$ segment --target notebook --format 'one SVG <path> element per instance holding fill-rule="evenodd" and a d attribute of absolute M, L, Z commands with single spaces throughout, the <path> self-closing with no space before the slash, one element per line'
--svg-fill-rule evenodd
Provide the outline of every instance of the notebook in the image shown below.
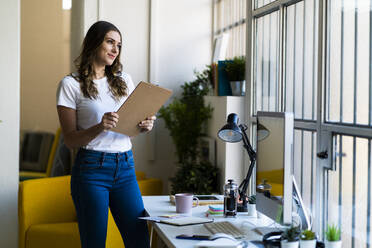
<path fill-rule="evenodd" d="M 152 217 L 139 217 L 139 219 L 140 219 L 157 222 L 167 224 L 179 226 L 189 225 L 198 224 L 202 224 L 212 222 L 215 220 L 213 219 L 205 218 L 188 216 L 180 215 L 176 215 L 172 217 L 164 217 L 160 216 Z"/>
<path fill-rule="evenodd" d="M 153 84 L 144 82 L 140 82 L 134 90 L 128 97 L 127 99 L 116 112 L 119 114 L 120 118 L 116 128 L 113 128 L 112 131 L 119 132 L 127 135 L 128 136 L 134 136 L 138 135 L 141 131 L 138 124 L 146 118 L 155 115 L 159 110 L 164 103 L 169 99 L 172 94 L 171 90 L 157 86 Z"/>
<path fill-rule="evenodd" d="M 198 224 L 200 224 L 207 223 L 215 221 L 212 219 L 197 217 L 184 217 L 182 218 L 166 219 L 161 220 L 160 223 L 170 224 L 173 225 L 180 226 Z"/>

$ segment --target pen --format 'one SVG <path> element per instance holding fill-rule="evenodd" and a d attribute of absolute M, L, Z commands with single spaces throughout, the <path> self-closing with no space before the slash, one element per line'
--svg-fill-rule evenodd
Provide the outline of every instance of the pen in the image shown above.
<path fill-rule="evenodd" d="M 178 239 L 182 239 L 197 240 L 209 240 L 209 236 L 205 235 L 190 235 L 182 234 L 175 237 Z"/>

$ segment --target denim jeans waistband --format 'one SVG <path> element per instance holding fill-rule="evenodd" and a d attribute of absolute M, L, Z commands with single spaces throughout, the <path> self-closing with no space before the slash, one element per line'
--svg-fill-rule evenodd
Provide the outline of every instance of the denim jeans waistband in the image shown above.
<path fill-rule="evenodd" d="M 81 154 L 88 155 L 93 157 L 97 157 L 112 158 L 123 157 L 127 158 L 131 156 L 132 156 L 132 150 L 131 150 L 124 152 L 115 153 L 105 152 L 98 151 L 85 149 L 83 148 L 79 148 L 78 155 L 79 153 Z"/>

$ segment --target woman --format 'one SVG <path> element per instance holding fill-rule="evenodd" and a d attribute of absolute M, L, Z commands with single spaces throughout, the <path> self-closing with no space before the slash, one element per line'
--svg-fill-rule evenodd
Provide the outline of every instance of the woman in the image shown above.
<path fill-rule="evenodd" d="M 82 52 L 76 61 L 77 72 L 62 79 L 57 90 L 57 109 L 66 145 L 71 148 L 79 148 L 71 176 L 71 192 L 77 214 L 81 243 L 83 248 L 105 247 L 108 215 L 109 207 L 127 248 L 134 247 L 149 247 L 149 240 L 146 222 L 138 219 L 144 212 L 144 207 L 136 179 L 130 137 L 111 131 L 119 123 L 119 116 L 115 112 L 133 90 L 134 86 L 130 76 L 122 71 L 122 66 L 120 62 L 121 43 L 122 39 L 120 31 L 113 24 L 103 21 L 98 21 L 90 27 L 83 42 Z M 138 124 L 142 131 L 148 131 L 152 130 L 155 115 Z M 120 122 L 125 122 L 126 116 L 120 116 Z"/>

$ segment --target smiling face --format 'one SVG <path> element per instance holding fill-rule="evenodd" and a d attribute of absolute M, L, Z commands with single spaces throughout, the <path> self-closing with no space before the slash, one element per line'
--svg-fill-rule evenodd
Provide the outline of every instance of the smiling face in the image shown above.
<path fill-rule="evenodd" d="M 115 31 L 109 31 L 105 36 L 103 41 L 99 47 L 98 47 L 96 55 L 96 63 L 103 66 L 109 65 L 108 66 L 112 65 L 116 58 L 120 55 L 121 45 L 121 37 L 119 33 Z"/>

